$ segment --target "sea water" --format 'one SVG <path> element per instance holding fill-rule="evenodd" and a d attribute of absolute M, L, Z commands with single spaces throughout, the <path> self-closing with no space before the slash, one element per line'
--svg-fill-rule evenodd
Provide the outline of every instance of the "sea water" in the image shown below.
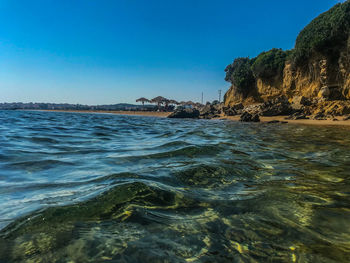
<path fill-rule="evenodd" d="M 185 120 L 105 114 L 93 114 L 23 111 L 0 111 L 0 262 L 350 262 L 350 129 L 346 127 L 309 126 L 285 124 L 244 123 L 225 121 Z"/>

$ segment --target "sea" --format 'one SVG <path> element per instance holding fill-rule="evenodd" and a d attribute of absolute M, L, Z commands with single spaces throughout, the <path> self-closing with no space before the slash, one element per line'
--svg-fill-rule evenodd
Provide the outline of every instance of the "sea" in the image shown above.
<path fill-rule="evenodd" d="M 246 123 L 221 120 L 181 120 L 151 117 L 105 114 L 31 111 L 0 111 L 0 262 L 244 262 L 350 262 L 350 127 L 286 124 Z"/>

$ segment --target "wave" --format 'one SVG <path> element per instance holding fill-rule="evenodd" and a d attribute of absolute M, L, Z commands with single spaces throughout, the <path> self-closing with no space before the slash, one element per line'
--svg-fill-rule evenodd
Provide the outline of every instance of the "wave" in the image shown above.
<path fill-rule="evenodd" d="M 32 137 L 29 139 L 33 142 L 42 143 L 46 143 L 57 144 L 59 141 L 55 139 L 46 137 Z"/>
<path fill-rule="evenodd" d="M 60 262 L 64 261 L 87 262 L 256 262 L 292 262 L 349 262 L 350 219 L 348 186 L 350 182 L 348 176 L 350 138 L 348 130 L 323 127 L 254 125 L 231 122 L 219 122 L 130 117 L 111 115 L 5 112 L 0 112 L 0 229 L 0 262 Z"/>
<path fill-rule="evenodd" d="M 13 162 L 5 164 L 4 166 L 8 168 L 17 169 L 28 169 L 37 171 L 42 170 L 46 170 L 52 168 L 63 165 L 66 166 L 74 166 L 75 164 L 71 162 L 51 159 L 46 159 L 48 160 L 40 160 L 34 161 L 34 160 L 18 162 Z"/>

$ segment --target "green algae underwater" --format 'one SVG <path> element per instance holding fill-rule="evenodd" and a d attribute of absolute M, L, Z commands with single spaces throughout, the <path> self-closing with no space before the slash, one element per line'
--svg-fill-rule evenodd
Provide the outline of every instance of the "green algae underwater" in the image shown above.
<path fill-rule="evenodd" d="M 0 212 L 0 262 L 350 262 L 350 130 L 346 127 L 326 127 L 273 124 L 256 124 L 220 121 L 175 120 L 96 114 L 46 113 L 36 112 L 0 112 Z"/>

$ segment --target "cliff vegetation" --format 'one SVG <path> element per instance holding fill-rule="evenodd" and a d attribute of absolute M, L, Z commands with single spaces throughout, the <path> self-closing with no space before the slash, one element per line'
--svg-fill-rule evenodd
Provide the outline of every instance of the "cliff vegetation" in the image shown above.
<path fill-rule="evenodd" d="M 336 4 L 333 8 L 317 17 L 301 31 L 296 40 L 294 49 L 285 51 L 281 49 L 274 49 L 264 52 L 253 58 L 236 58 L 225 70 L 226 74 L 225 80 L 231 83 L 231 87 L 225 95 L 224 101 L 227 108 L 241 102 L 245 104 L 260 103 L 268 101 L 280 96 L 284 96 L 291 101 L 297 96 L 302 96 L 309 99 L 315 104 L 319 103 L 323 105 L 325 101 L 350 100 L 350 0 L 343 3 Z"/>

